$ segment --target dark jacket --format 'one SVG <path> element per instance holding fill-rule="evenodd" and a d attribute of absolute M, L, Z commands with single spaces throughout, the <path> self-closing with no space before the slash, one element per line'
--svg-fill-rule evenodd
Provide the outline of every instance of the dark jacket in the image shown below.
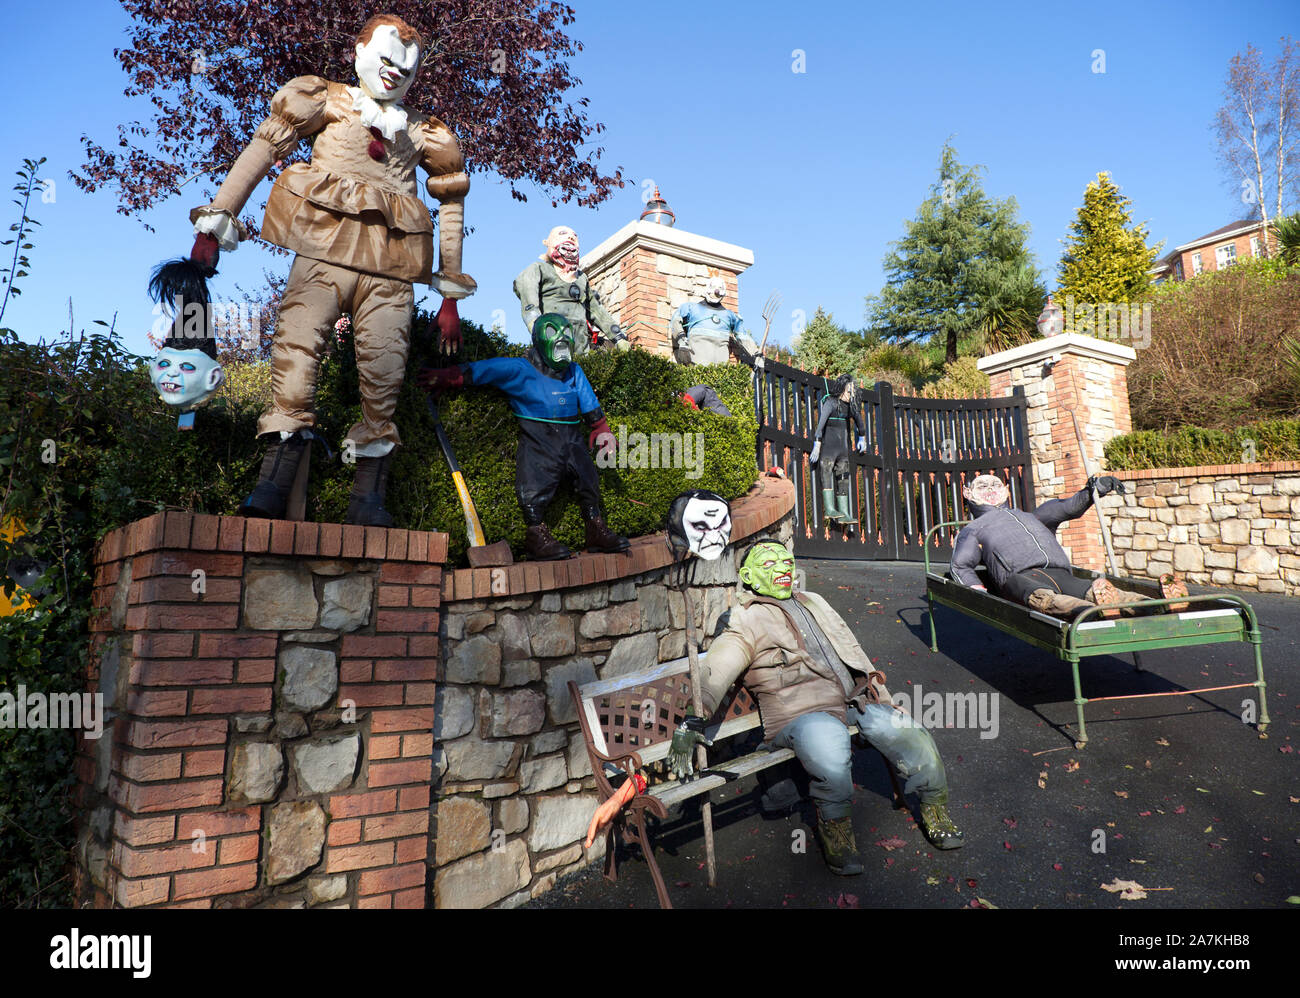
<path fill-rule="evenodd" d="M 1056 530 L 1060 524 L 1083 514 L 1092 504 L 1091 491 L 1084 489 L 1067 499 L 1047 501 L 1031 512 L 1001 506 L 993 507 L 966 500 L 974 520 L 959 532 L 954 545 L 950 566 L 952 577 L 966 586 L 981 584 L 975 570 L 982 561 L 989 573 L 994 590 L 1000 589 L 1010 575 L 1042 567 L 1069 568 L 1071 563 L 1056 538 Z"/>

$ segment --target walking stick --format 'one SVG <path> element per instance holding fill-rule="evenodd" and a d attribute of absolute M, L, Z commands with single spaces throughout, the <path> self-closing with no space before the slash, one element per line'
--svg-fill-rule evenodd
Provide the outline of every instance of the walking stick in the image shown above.
<path fill-rule="evenodd" d="M 694 621 L 693 602 L 688 574 L 683 589 L 687 636 L 687 648 L 693 713 L 699 717 L 704 717 L 698 656 L 698 644 Z M 710 794 L 705 793 L 702 812 L 708 881 L 710 887 L 716 887 L 716 863 Z M 696 748 L 696 767 L 701 772 L 708 767 L 706 747 L 700 743 Z"/>

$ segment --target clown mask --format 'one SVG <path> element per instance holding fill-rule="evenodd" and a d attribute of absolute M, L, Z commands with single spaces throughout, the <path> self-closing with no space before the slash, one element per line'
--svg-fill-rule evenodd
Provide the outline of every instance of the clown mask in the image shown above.
<path fill-rule="evenodd" d="M 544 243 L 547 249 L 546 257 L 554 263 L 561 271 L 570 272 L 576 270 L 579 260 L 579 243 L 577 235 L 572 229 L 565 226 L 558 226 L 553 228 Z"/>
<path fill-rule="evenodd" d="M 795 564 L 793 557 L 785 547 L 777 541 L 761 542 L 751 549 L 744 561 L 739 573 L 740 580 L 756 594 L 778 599 L 787 599 L 792 596 Z"/>
<path fill-rule="evenodd" d="M 693 490 L 676 498 L 670 508 L 668 529 L 671 540 L 677 548 L 684 544 L 690 552 L 705 560 L 717 560 L 729 544 L 732 525 L 729 504 L 718 494 L 702 490 Z"/>
<path fill-rule="evenodd" d="M 726 285 L 724 280 L 720 277 L 710 277 L 706 284 L 704 294 L 704 299 L 706 303 L 715 306 L 721 305 L 726 293 Z"/>
<path fill-rule="evenodd" d="M 362 90 L 374 100 L 399 103 L 413 82 L 419 59 L 419 48 L 416 39 L 403 43 L 394 25 L 382 24 L 374 29 L 368 42 L 356 44 L 355 70 Z"/>
<path fill-rule="evenodd" d="M 216 361 L 198 349 L 182 350 L 163 348 L 151 362 L 150 369 L 151 380 L 162 401 L 173 406 L 192 408 L 207 400 L 225 380 L 223 368 Z"/>
<path fill-rule="evenodd" d="M 571 325 L 566 317 L 553 313 L 549 313 L 538 317 L 534 324 L 532 337 L 534 347 L 545 364 L 550 368 L 558 372 L 564 372 L 572 361 L 575 342 Z"/>
<path fill-rule="evenodd" d="M 969 485 L 963 488 L 963 495 L 969 502 L 992 507 L 998 507 L 1006 505 L 1009 499 L 1009 494 L 1006 484 L 1000 479 L 992 475 L 979 475 Z"/>

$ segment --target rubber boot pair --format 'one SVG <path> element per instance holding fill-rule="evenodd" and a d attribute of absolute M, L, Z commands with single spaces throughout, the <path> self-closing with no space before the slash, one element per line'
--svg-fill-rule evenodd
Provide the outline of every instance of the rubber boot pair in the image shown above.
<path fill-rule="evenodd" d="M 309 457 L 308 452 L 313 436 L 309 430 L 299 430 L 268 448 L 261 467 L 258 484 L 239 509 L 240 515 L 281 520 L 285 514 L 290 491 L 302 460 Z M 392 527 L 395 522 L 383 506 L 392 452 L 381 457 L 357 457 L 353 487 L 345 522 L 354 525 Z"/>
<path fill-rule="evenodd" d="M 627 538 L 617 534 L 609 528 L 605 521 L 602 511 L 597 507 L 583 507 L 582 513 L 585 524 L 585 547 L 588 552 L 607 553 L 619 553 L 626 552 L 630 546 Z"/>
<path fill-rule="evenodd" d="M 392 454 L 391 449 L 388 454 L 378 457 L 357 457 L 355 477 L 345 522 L 349 524 L 385 527 L 394 527 L 394 520 L 383 505 L 386 494 L 386 488 Z"/>
<path fill-rule="evenodd" d="M 538 561 L 567 559 L 571 553 L 569 548 L 553 536 L 542 518 L 543 508 L 535 506 L 522 506 L 521 510 L 526 525 L 525 552 L 529 560 Z"/>

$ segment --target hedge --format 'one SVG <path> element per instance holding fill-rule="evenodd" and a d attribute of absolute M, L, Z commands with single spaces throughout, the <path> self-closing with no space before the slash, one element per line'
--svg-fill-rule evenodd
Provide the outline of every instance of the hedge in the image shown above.
<path fill-rule="evenodd" d="M 1113 470 L 1138 470 L 1263 462 L 1300 461 L 1300 420 L 1265 420 L 1227 430 L 1185 427 L 1166 433 L 1145 430 L 1112 438 L 1105 446 L 1106 459 Z"/>

